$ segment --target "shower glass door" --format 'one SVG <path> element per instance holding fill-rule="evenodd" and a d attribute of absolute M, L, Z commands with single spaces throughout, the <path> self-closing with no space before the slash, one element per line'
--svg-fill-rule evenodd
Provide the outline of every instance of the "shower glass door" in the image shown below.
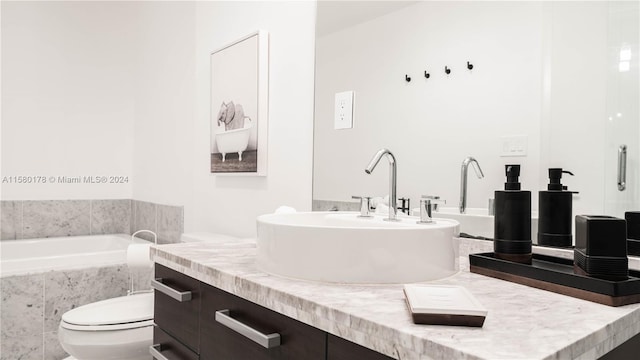
<path fill-rule="evenodd" d="M 610 2 L 609 7 L 608 32 L 608 48 L 607 107 L 605 153 L 605 187 L 604 208 L 606 214 L 624 218 L 624 211 L 640 211 L 640 114 L 639 110 L 640 94 L 640 61 L 639 32 L 640 7 L 638 2 Z"/>

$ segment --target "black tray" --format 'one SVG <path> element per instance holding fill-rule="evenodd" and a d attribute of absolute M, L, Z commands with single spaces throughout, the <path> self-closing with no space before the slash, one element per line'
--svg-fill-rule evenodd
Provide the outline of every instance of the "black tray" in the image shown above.
<path fill-rule="evenodd" d="M 495 258 L 493 253 L 469 254 L 471 272 L 489 276 L 578 298 L 611 306 L 620 306 L 640 302 L 640 271 L 629 270 L 629 279 L 621 281 L 612 281 L 576 274 L 574 268 L 573 260 L 537 254 L 533 254 L 533 260 L 531 265 L 513 262 Z"/>

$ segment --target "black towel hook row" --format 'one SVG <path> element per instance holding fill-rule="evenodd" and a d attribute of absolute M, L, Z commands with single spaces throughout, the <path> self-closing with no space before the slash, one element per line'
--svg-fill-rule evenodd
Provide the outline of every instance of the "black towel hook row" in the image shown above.
<path fill-rule="evenodd" d="M 474 67 L 474 65 L 468 61 L 467 62 L 467 69 L 471 71 Z M 447 75 L 451 74 L 452 70 L 447 66 L 445 66 L 444 70 Z M 424 77 L 427 79 L 431 78 L 430 77 L 430 73 L 426 70 L 424 70 Z M 410 82 L 411 81 L 411 77 L 407 74 L 405 74 L 405 80 L 406 82 Z"/>

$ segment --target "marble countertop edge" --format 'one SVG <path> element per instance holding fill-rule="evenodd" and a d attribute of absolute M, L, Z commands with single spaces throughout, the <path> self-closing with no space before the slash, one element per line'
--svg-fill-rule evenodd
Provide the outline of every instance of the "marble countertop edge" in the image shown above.
<path fill-rule="evenodd" d="M 318 286 L 340 286 L 340 284 L 328 284 L 276 277 L 265 273 L 245 274 L 243 278 L 208 266 L 195 260 L 182 257 L 166 251 L 161 248 L 152 248 L 151 255 L 155 262 L 225 291 L 269 309 L 350 341 L 370 348 L 376 351 L 398 359 L 409 358 L 430 360 L 435 358 L 423 355 L 427 348 L 431 351 L 437 349 L 437 353 L 457 354 L 456 359 L 481 360 L 482 356 L 474 356 L 468 353 L 461 353 L 456 349 L 440 343 L 418 337 L 401 329 L 394 328 L 382 323 L 370 320 L 345 312 L 338 308 L 318 303 L 300 295 L 292 295 L 283 290 L 272 288 L 251 280 L 251 276 L 260 278 L 271 277 L 278 281 L 287 281 Z M 262 296 L 255 291 L 256 287 L 267 290 L 269 296 Z M 358 322 L 358 328 L 367 329 L 376 329 L 375 333 L 358 330 L 352 326 Z M 378 288 L 385 287 L 402 287 L 402 285 L 374 286 L 364 286 Z M 322 313 L 329 315 L 322 317 Z M 302 309 L 311 309 L 307 311 Z"/>
<path fill-rule="evenodd" d="M 359 296 L 374 288 L 376 295 L 392 301 L 397 311 L 399 297 L 395 294 L 403 285 L 361 286 L 347 286 L 341 289 L 339 284 L 320 283 L 278 277 L 259 271 L 251 257 L 256 246 L 231 246 L 222 250 L 231 249 L 227 254 L 231 263 L 238 262 L 241 266 L 226 266 L 225 260 L 210 260 L 210 248 L 187 244 L 173 244 L 151 248 L 151 257 L 155 262 L 267 308 L 332 334 L 367 347 L 396 359 L 445 359 L 450 358 L 474 360 L 492 358 L 485 349 L 466 346 L 458 347 L 426 338 L 425 334 L 439 331 L 431 328 L 417 329 L 411 323 L 410 314 L 406 312 L 407 324 L 399 327 L 397 321 L 390 324 L 381 323 L 387 318 L 382 317 L 366 318 L 366 313 L 353 306 L 342 309 L 340 301 L 328 301 L 332 294 L 343 295 L 347 291 Z M 543 360 L 571 358 L 583 360 L 598 358 L 640 332 L 640 307 L 635 308 L 579 339 L 569 340 L 570 344 L 563 347 L 556 341 L 535 355 L 527 354 Z M 467 249 L 472 253 L 479 252 L 486 244 L 472 244 Z M 321 292 L 325 297 L 318 302 L 313 299 L 314 291 Z M 469 281 L 478 274 L 468 273 L 460 280 Z M 527 359 L 526 354 L 520 354 L 509 359 Z M 462 252 L 460 260 L 465 263 L 466 253 Z M 463 329 L 459 338 L 464 338 L 464 331 L 471 331 Z M 236 255 L 235 250 L 242 251 Z"/>

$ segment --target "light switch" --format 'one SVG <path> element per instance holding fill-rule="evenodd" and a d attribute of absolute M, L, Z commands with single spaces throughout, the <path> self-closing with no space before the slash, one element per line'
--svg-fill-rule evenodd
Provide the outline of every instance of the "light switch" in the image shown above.
<path fill-rule="evenodd" d="M 335 93 L 335 102 L 334 129 L 348 129 L 353 128 L 353 109 L 354 91 L 344 91 L 346 92 Z"/>
<path fill-rule="evenodd" d="M 528 136 L 524 135 L 519 136 L 509 136 L 501 137 L 501 157 L 510 157 L 527 156 Z"/>

